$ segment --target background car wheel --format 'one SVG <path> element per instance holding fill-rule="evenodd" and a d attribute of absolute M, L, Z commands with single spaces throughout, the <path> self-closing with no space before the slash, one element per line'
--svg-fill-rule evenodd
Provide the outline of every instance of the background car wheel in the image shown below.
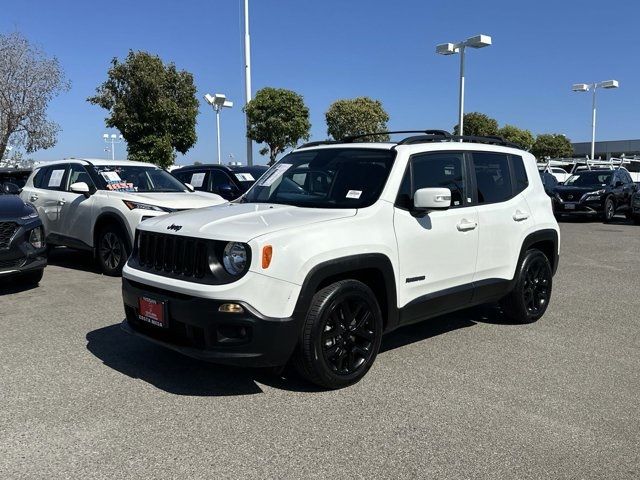
<path fill-rule="evenodd" d="M 531 323 L 542 317 L 546 311 L 551 297 L 552 287 L 552 270 L 548 258 L 540 250 L 532 249 L 526 252 L 517 272 L 517 278 L 515 288 L 501 302 L 506 317 L 513 322 L 522 323 Z"/>
<path fill-rule="evenodd" d="M 604 221 L 606 222 L 610 222 L 613 218 L 615 215 L 615 204 L 613 198 L 609 197 L 608 197 L 605 202 L 604 211 Z"/>
<path fill-rule="evenodd" d="M 130 253 L 129 243 L 121 228 L 115 225 L 111 225 L 102 229 L 99 234 L 97 240 L 97 261 L 103 273 L 109 276 L 117 276 L 121 275 L 122 269 L 126 263 Z"/>
<path fill-rule="evenodd" d="M 640 225 L 640 216 L 633 216 L 633 220 L 636 225 Z"/>
<path fill-rule="evenodd" d="M 342 388 L 357 382 L 365 375 L 375 360 L 381 343 L 383 323 L 379 305 L 371 289 L 361 282 L 353 280 L 344 280 L 335 283 L 317 292 L 314 296 L 303 326 L 301 339 L 294 360 L 294 364 L 299 373 L 307 380 L 325 388 L 332 389 Z"/>
<path fill-rule="evenodd" d="M 27 285 L 34 285 L 32 286 L 38 285 L 42 278 L 43 277 L 44 269 L 39 269 L 41 270 L 37 270 L 23 273 L 19 275 L 19 281 Z"/>

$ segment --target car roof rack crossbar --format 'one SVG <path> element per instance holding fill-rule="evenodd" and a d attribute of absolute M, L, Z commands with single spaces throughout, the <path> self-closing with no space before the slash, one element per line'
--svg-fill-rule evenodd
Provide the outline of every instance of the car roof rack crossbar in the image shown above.
<path fill-rule="evenodd" d="M 418 133 L 423 135 L 427 135 L 438 136 L 444 138 L 449 138 L 452 136 L 449 132 L 442 130 L 405 130 L 401 131 L 386 131 L 376 132 L 364 134 L 355 135 L 344 137 L 341 140 L 342 143 L 353 143 L 355 140 L 368 137 L 383 135 L 401 134 Z"/>
<path fill-rule="evenodd" d="M 498 136 L 477 136 L 465 135 L 461 136 L 457 135 L 450 135 L 447 137 L 443 137 L 436 135 L 421 135 L 415 136 L 408 137 L 398 143 L 398 145 L 409 145 L 422 143 L 447 141 L 452 142 L 458 141 L 467 142 L 488 144 L 516 148 L 521 148 L 521 147 Z"/>

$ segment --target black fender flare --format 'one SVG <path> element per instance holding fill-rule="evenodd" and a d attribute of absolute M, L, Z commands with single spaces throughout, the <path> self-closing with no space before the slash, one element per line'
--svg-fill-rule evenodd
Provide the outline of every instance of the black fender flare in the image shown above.
<path fill-rule="evenodd" d="M 386 255 L 379 253 L 369 253 L 346 256 L 334 259 L 321 263 L 312 268 L 305 278 L 294 310 L 294 317 L 299 318 L 305 318 L 314 296 L 322 282 L 333 277 L 343 278 L 351 272 L 355 273 L 370 270 L 376 270 L 380 272 L 384 281 L 386 312 L 383 308 L 383 313 L 386 317 L 386 330 L 393 329 L 398 323 L 397 297 L 395 276 L 391 260 Z"/>
<path fill-rule="evenodd" d="M 559 259 L 558 247 L 559 243 L 559 236 L 557 231 L 553 229 L 544 229 L 532 233 L 525 237 L 522 245 L 518 262 L 519 266 L 527 250 L 537 243 L 544 242 L 552 242 L 553 246 L 553 255 L 551 260 L 552 266 L 552 272 L 555 276 L 558 267 Z"/>

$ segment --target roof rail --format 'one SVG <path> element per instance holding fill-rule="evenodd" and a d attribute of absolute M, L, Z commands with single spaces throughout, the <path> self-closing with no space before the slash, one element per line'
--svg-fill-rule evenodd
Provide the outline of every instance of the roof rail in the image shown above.
<path fill-rule="evenodd" d="M 343 143 L 333 140 L 326 140 L 322 141 L 314 141 L 305 143 L 295 148 L 304 148 L 322 145 L 327 145 L 332 144 Z"/>
<path fill-rule="evenodd" d="M 425 135 L 432 135 L 447 138 L 451 137 L 451 134 L 449 132 L 442 130 L 405 130 L 403 131 L 386 131 L 355 135 L 351 136 L 343 137 L 341 140 L 342 143 L 352 143 L 356 140 L 362 138 L 381 135 L 401 134 L 414 133 L 419 133 Z"/>

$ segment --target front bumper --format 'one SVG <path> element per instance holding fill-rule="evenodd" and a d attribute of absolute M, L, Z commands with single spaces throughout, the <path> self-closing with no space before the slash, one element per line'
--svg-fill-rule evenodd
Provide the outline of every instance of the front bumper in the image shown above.
<path fill-rule="evenodd" d="M 564 214 L 587 215 L 601 215 L 604 211 L 604 207 L 602 201 L 581 201 L 577 202 L 561 201 L 554 197 L 554 212 Z"/>
<path fill-rule="evenodd" d="M 191 357 L 210 362 L 241 366 L 263 367 L 285 365 L 291 356 L 298 342 L 300 322 L 293 318 L 273 318 L 263 316 L 252 307 L 244 302 L 236 302 L 232 300 L 208 299 L 181 294 L 153 287 L 123 278 L 122 283 L 123 298 L 126 317 L 121 326 L 126 331 Z M 168 328 L 156 327 L 138 319 L 138 300 L 144 296 L 167 302 Z M 217 310 L 224 303 L 237 303 L 243 306 L 244 313 L 224 313 Z"/>
<path fill-rule="evenodd" d="M 35 222 L 18 223 L 18 228 L 12 237 L 7 248 L 0 249 L 0 278 L 15 274 L 24 273 L 45 268 L 47 264 L 46 247 L 38 249 L 34 248 L 28 241 L 30 231 L 42 225 L 37 219 Z"/>

